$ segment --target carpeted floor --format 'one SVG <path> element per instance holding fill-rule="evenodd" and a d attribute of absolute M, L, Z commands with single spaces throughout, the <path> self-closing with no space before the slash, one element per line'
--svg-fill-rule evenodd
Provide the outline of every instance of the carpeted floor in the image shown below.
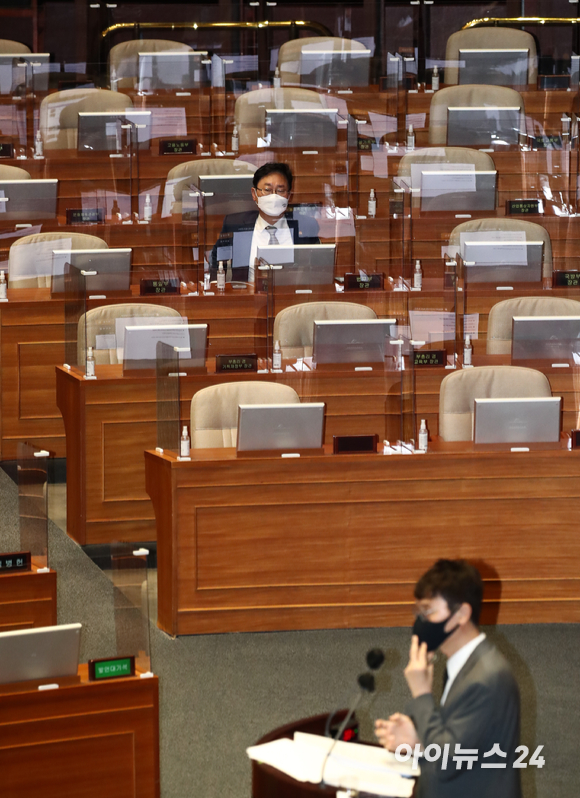
<path fill-rule="evenodd" d="M 386 662 L 378 677 L 376 698 L 360 712 L 362 736 L 370 739 L 373 720 L 403 708 L 408 696 L 402 673 L 409 644 L 408 629 L 353 630 L 216 635 L 172 639 L 151 625 L 152 665 L 160 680 L 162 798 L 251 798 L 250 765 L 244 750 L 266 732 L 282 724 L 348 704 L 354 693 L 356 676 L 365 670 L 365 652 L 379 645 L 386 652 Z M 578 743 L 580 635 L 576 625 L 524 625 L 485 629 L 512 663 L 522 694 L 522 742 L 532 750 L 544 744 L 545 767 L 522 770 L 525 798 L 559 798 L 580 795 L 580 763 L 576 747 Z M 58 571 L 58 623 L 83 622 L 82 660 L 108 655 L 115 648 L 111 585 L 107 577 L 55 523 L 49 523 L 49 564 Z M 17 496 L 14 482 L 0 469 L 0 551 L 14 549 L 18 542 Z M 52 505 L 53 517 L 62 518 L 62 509 Z"/>

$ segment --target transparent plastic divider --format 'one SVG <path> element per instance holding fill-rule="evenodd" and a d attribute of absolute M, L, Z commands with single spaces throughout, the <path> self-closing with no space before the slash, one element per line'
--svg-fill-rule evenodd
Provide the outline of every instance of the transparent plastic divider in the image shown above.
<path fill-rule="evenodd" d="M 419 359 L 422 363 L 436 365 L 443 368 L 452 369 L 456 367 L 458 345 L 461 341 L 461 314 L 463 310 L 463 291 L 459 289 L 454 265 L 448 261 L 446 265 L 448 271 L 443 275 L 443 279 L 433 280 L 435 290 L 426 292 L 413 290 L 408 293 L 408 308 L 411 339 L 414 343 L 414 353 L 423 352 L 423 357 Z M 458 297 L 462 298 L 458 306 Z"/>
<path fill-rule="evenodd" d="M 20 551 L 30 552 L 33 568 L 48 568 L 48 483 L 47 472 L 49 452 L 40 449 L 32 444 L 19 441 L 17 445 L 17 475 L 19 510 L 20 542 Z"/>
<path fill-rule="evenodd" d="M 181 426 L 180 391 L 180 372 L 179 349 L 160 340 L 156 346 L 157 355 L 156 362 L 157 423 L 157 448 L 170 452 L 178 457 L 180 450 Z"/>
<path fill-rule="evenodd" d="M 64 323 L 65 345 L 65 364 L 81 373 L 86 375 L 86 331 L 85 327 L 86 315 L 86 280 L 85 271 L 67 262 L 64 266 L 63 284 L 64 292 Z M 57 286 L 56 280 L 52 281 L 53 297 Z"/>
<path fill-rule="evenodd" d="M 192 374 L 206 374 L 208 357 L 208 323 L 188 323 L 187 316 L 161 316 L 159 317 L 132 317 L 119 320 L 116 329 L 117 345 L 122 335 L 123 345 L 123 355 L 122 360 L 124 376 L 155 375 L 157 370 L 157 348 L 159 341 L 167 344 L 179 353 L 180 370 Z"/>

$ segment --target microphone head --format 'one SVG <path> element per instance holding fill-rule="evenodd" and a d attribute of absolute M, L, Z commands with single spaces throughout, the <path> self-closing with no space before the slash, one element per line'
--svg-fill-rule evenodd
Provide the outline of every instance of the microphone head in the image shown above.
<path fill-rule="evenodd" d="M 375 648 L 368 651 L 366 655 L 366 660 L 368 667 L 372 670 L 377 670 L 383 665 L 385 658 L 384 653 L 380 648 Z"/>
<path fill-rule="evenodd" d="M 367 672 L 359 675 L 358 679 L 358 683 L 361 689 L 370 693 L 375 692 L 375 680 L 373 674 Z"/>

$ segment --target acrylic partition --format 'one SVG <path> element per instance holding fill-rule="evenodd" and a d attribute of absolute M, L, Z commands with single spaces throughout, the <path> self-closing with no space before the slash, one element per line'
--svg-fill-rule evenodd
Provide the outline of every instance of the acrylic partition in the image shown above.
<path fill-rule="evenodd" d="M 20 535 L 20 552 L 30 554 L 32 568 L 36 570 L 49 567 L 48 544 L 48 486 L 47 469 L 49 452 L 26 442 L 18 442 L 17 453 L 18 508 Z"/>
<path fill-rule="evenodd" d="M 180 453 L 180 441 L 182 429 L 181 420 L 180 369 L 180 354 L 179 349 L 161 341 L 157 345 L 156 370 L 156 394 L 157 432 L 157 449 L 172 453 L 177 457 Z"/>
<path fill-rule="evenodd" d="M 117 542 L 105 547 L 105 551 L 92 558 L 95 563 L 111 581 L 110 603 L 101 609 L 110 615 L 114 626 L 115 638 L 106 657 L 117 659 L 116 663 L 104 663 L 102 667 L 110 669 L 102 673 L 101 678 L 114 677 L 117 673 L 124 675 L 128 673 L 129 658 L 134 657 L 136 674 L 144 678 L 152 673 L 150 637 L 150 605 L 155 606 L 150 583 L 148 569 L 149 550 L 143 548 L 135 550 L 131 543 Z"/>

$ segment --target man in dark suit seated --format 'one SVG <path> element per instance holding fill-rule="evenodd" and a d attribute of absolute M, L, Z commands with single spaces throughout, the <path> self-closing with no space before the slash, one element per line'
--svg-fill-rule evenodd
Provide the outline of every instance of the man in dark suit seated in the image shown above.
<path fill-rule="evenodd" d="M 271 162 L 263 165 L 255 173 L 253 178 L 252 197 L 257 206 L 255 210 L 229 214 L 225 217 L 219 238 L 212 250 L 212 271 L 216 270 L 219 260 L 232 260 L 232 279 L 254 283 L 257 252 L 259 246 L 300 244 L 311 245 L 320 243 L 318 236 L 318 224 L 313 217 L 288 208 L 292 196 L 293 176 L 288 164 Z"/>
<path fill-rule="evenodd" d="M 404 673 L 412 696 L 405 715 L 398 713 L 385 720 L 376 721 L 375 732 L 381 744 L 389 750 L 406 754 L 417 745 L 424 755 L 419 759 L 420 773 L 417 795 L 422 798 L 521 798 L 520 772 L 515 762 L 519 760 L 520 702 L 518 686 L 508 663 L 478 627 L 483 594 L 482 578 L 476 568 L 464 561 L 440 560 L 420 578 L 415 587 L 416 615 L 409 661 Z M 447 656 L 446 677 L 441 701 L 437 703 L 432 693 L 434 651 L 439 649 Z"/>

